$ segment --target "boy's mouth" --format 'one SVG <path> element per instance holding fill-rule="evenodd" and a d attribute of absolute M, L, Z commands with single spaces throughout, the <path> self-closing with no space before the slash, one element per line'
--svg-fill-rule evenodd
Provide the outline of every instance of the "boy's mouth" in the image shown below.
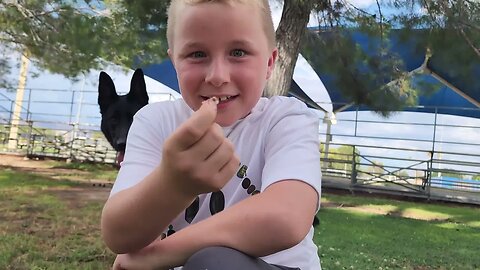
<path fill-rule="evenodd" d="M 216 97 L 219 101 L 219 103 L 223 103 L 233 99 L 237 97 L 239 95 L 236 95 L 232 96 L 214 96 L 210 97 L 204 96 L 200 96 L 203 98 L 201 99 L 207 100 L 213 97 Z"/>

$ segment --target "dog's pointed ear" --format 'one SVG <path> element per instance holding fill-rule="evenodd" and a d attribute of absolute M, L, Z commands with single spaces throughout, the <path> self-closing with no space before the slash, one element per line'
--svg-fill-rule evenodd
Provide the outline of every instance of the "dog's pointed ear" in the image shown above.
<path fill-rule="evenodd" d="M 128 94 L 128 99 L 137 101 L 138 102 L 143 105 L 147 105 L 149 100 L 148 94 L 147 93 L 143 70 L 139 68 L 137 69 L 136 69 L 133 75 L 131 82 L 130 90 Z"/>
<path fill-rule="evenodd" d="M 106 110 L 107 110 L 109 105 L 113 103 L 118 97 L 113 81 L 110 76 L 106 73 L 102 71 L 100 74 L 99 79 L 99 83 L 98 90 L 99 94 L 98 99 L 98 103 L 100 107 L 100 111 L 102 115 Z"/>

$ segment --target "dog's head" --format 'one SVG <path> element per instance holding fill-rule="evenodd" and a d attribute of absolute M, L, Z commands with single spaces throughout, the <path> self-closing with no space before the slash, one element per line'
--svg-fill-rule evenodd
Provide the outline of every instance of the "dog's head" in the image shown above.
<path fill-rule="evenodd" d="M 101 123 L 101 130 L 114 149 L 119 152 L 120 159 L 123 159 L 123 153 L 125 150 L 127 135 L 135 114 L 139 109 L 148 104 L 149 99 L 146 88 L 143 71 L 141 69 L 137 69 L 134 73 L 131 82 L 129 94 L 123 95 L 118 95 L 116 91 L 115 86 L 110 76 L 106 73 L 102 71 L 99 77 L 99 85 L 98 89 L 99 93 L 98 99 L 98 103 L 100 107 L 100 112 L 102 116 Z"/>

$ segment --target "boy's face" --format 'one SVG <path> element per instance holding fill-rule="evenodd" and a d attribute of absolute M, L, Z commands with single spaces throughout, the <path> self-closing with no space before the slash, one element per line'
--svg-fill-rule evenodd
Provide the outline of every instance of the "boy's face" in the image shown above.
<path fill-rule="evenodd" d="M 277 54 L 277 49 L 270 49 L 265 32 L 264 32 L 259 10 L 252 6 L 241 4 L 204 3 L 192 6 L 186 5 L 177 14 L 171 42 L 172 46 L 169 50 L 170 57 L 175 66 L 182 95 L 186 103 L 194 110 L 200 108 L 202 101 L 214 96 L 220 98 L 220 102 L 217 106 L 218 110 L 216 122 L 222 126 L 229 126 L 239 119 L 245 117 L 257 103 L 274 66 Z"/>

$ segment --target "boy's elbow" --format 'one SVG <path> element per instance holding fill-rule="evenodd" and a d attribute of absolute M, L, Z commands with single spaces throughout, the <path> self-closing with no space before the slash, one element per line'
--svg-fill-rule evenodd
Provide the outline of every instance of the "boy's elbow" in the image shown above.
<path fill-rule="evenodd" d="M 114 253 L 117 254 L 121 254 L 128 253 L 128 251 L 122 243 L 114 236 L 110 233 L 109 234 L 108 230 L 103 228 L 103 225 L 102 228 L 102 237 L 103 241 L 108 248 L 110 250 Z"/>
<path fill-rule="evenodd" d="M 281 226 L 283 229 L 282 237 L 285 242 L 285 248 L 290 248 L 298 244 L 305 238 L 309 231 L 311 227 L 311 222 L 309 223 L 304 222 L 299 218 L 295 216 L 289 215 L 287 213 L 283 213 L 283 215 L 278 222 L 283 224 Z"/>
<path fill-rule="evenodd" d="M 117 232 L 112 232 L 113 230 L 106 229 L 102 223 L 101 235 L 102 233 L 102 238 L 105 244 L 113 253 L 118 254 L 122 254 L 131 253 L 140 250 L 142 246 L 132 242 L 129 238 L 124 237 L 124 232 L 123 234 L 117 230 Z"/>
<path fill-rule="evenodd" d="M 117 254 L 121 254 L 130 253 L 136 251 L 136 246 L 129 242 L 129 239 L 128 239 L 124 229 L 121 228 L 113 222 L 114 217 L 110 216 L 109 215 L 108 211 L 104 208 L 101 219 L 101 234 L 103 241 L 108 248 L 113 252 Z"/>
<path fill-rule="evenodd" d="M 316 191 L 308 185 L 298 181 L 286 181 L 273 185 L 266 190 L 264 194 L 270 196 L 269 201 L 277 201 L 274 205 L 269 205 L 271 210 L 269 218 L 276 224 L 278 224 L 279 231 L 277 235 L 282 235 L 282 245 L 286 248 L 292 247 L 300 243 L 306 236 L 312 227 L 313 219 L 316 209 L 316 203 L 318 199 L 318 196 Z M 277 198 L 283 198 L 282 200 L 278 200 Z"/>
<path fill-rule="evenodd" d="M 101 233 L 102 239 L 106 246 L 113 252 L 117 254 L 119 254 L 126 253 L 122 244 L 119 240 L 120 240 L 117 233 L 114 233 L 111 225 L 108 219 L 105 215 L 106 214 L 102 213 L 101 228 Z"/>
<path fill-rule="evenodd" d="M 271 243 L 275 243 L 274 246 L 273 251 L 276 252 L 290 248 L 300 243 L 305 237 L 310 229 L 311 224 L 310 222 L 310 226 L 303 226 L 302 222 L 298 222 L 299 220 L 297 215 L 292 215 L 292 213 L 288 213 L 282 209 L 270 209 L 268 214 L 263 213 L 261 217 L 256 220 L 262 223 L 260 226 L 268 229 L 268 236 L 271 242 Z"/>

